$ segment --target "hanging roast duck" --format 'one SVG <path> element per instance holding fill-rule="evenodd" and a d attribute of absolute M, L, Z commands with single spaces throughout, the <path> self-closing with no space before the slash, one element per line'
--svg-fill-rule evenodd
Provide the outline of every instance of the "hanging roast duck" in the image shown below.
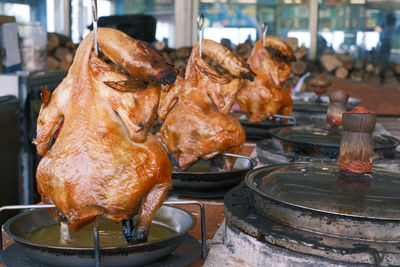
<path fill-rule="evenodd" d="M 36 176 L 39 191 L 43 202 L 55 204 L 57 211 L 52 214 L 62 220 L 67 220 L 72 230 L 78 230 L 99 215 L 116 222 L 124 221 L 124 237 L 130 244 L 146 240 L 150 223 L 156 211 L 161 205 L 172 185 L 170 161 L 164 149 L 148 131 L 156 115 L 160 93 L 160 84 L 174 83 L 176 76 L 176 70 L 146 44 L 130 37 L 120 31 L 108 28 L 98 28 L 98 44 L 103 57 L 96 56 L 93 47 L 93 33 L 89 34 L 81 43 L 67 76 L 51 95 L 46 89 L 41 92 L 43 102 L 38 119 L 36 144 L 38 153 L 43 157 L 38 166 Z M 138 222 L 134 228 L 130 220 L 136 213 L 141 200 Z M 116 68 L 105 62 L 105 57 L 120 67 Z"/>
<path fill-rule="evenodd" d="M 237 101 L 240 106 L 241 110 L 245 112 L 250 123 L 258 123 L 269 116 L 273 114 L 290 115 L 293 103 L 290 95 L 287 89 L 283 85 L 288 78 L 291 69 L 290 62 L 293 58 L 293 52 L 288 44 L 280 38 L 273 36 L 267 36 L 264 47 L 262 38 L 257 41 L 247 62 L 256 74 L 255 81 L 246 81 L 243 87 L 238 93 Z"/>
<path fill-rule="evenodd" d="M 179 167 L 186 167 L 201 158 L 210 159 L 224 152 L 239 153 L 245 141 L 245 134 L 243 128 L 237 120 L 229 115 L 230 110 L 244 79 L 253 80 L 253 74 L 248 65 L 242 60 L 236 57 L 227 49 L 221 45 L 211 40 L 202 40 L 202 53 L 215 61 L 229 73 L 222 75 L 209 66 L 199 54 L 199 44 L 197 43 L 193 49 L 186 68 L 186 73 L 182 71 L 173 85 L 167 86 L 166 91 L 162 93 L 158 113 L 160 118 L 165 121 L 161 129 L 161 137 L 169 152 L 179 159 Z M 234 160 L 224 158 L 220 167 L 225 170 L 229 170 Z"/>

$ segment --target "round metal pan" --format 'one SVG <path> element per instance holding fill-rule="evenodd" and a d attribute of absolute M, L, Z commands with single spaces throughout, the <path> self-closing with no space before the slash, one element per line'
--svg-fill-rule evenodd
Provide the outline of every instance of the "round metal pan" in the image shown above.
<path fill-rule="evenodd" d="M 234 154 L 224 153 L 224 155 L 238 157 L 232 170 L 223 172 L 213 172 L 191 171 L 191 169 L 210 169 L 211 162 L 206 160 L 200 160 L 193 165 L 188 171 L 173 171 L 172 178 L 175 192 L 184 195 L 207 197 L 216 197 L 223 196 L 226 191 L 244 180 L 246 173 L 252 169 L 255 164 L 254 160 L 249 157 Z"/>
<path fill-rule="evenodd" d="M 101 262 L 101 266 L 140 266 L 154 262 L 172 253 L 183 240 L 188 231 L 192 229 L 196 222 L 195 218 L 190 214 L 183 210 L 172 206 L 163 205 L 157 212 L 153 223 L 160 224 L 175 230 L 177 233 L 172 237 L 160 240 L 138 244 L 114 247 L 100 247 Z M 26 254 L 35 261 L 52 266 L 94 266 L 95 262 L 94 255 L 94 248 L 65 247 L 59 246 L 52 246 L 28 241 L 25 237 L 33 231 L 39 228 L 52 225 L 58 223 L 46 210 L 42 209 L 23 213 L 8 220 L 4 225 L 4 232 L 15 241 Z"/>
<path fill-rule="evenodd" d="M 295 124 L 292 122 L 284 122 L 280 120 L 265 120 L 259 123 L 251 123 L 246 119 L 239 119 L 239 121 L 243 127 L 245 131 L 247 140 L 248 139 L 255 140 L 261 140 L 270 137 L 268 130 L 273 128 L 293 126 Z"/>
<path fill-rule="evenodd" d="M 396 187 L 400 179 L 400 172 L 376 167 L 371 174 L 357 175 L 351 175 L 339 171 L 335 163 L 292 163 L 290 164 L 279 164 L 262 167 L 249 172 L 246 176 L 246 184 L 253 191 L 255 209 L 262 214 L 279 222 L 297 229 L 343 238 L 350 238 L 362 241 L 391 242 L 400 242 L 400 212 L 398 205 L 400 198 L 400 194 Z"/>
<path fill-rule="evenodd" d="M 244 112 L 239 110 L 234 110 L 236 111 L 232 111 L 232 114 L 242 114 L 237 119 L 241 124 L 245 131 L 247 139 L 259 140 L 270 137 L 270 136 L 267 130 L 278 127 L 284 127 L 296 125 L 296 119 L 292 116 L 286 116 L 282 115 L 272 114 L 266 119 L 259 123 L 250 123 L 246 117 Z M 281 120 L 286 118 L 286 121 Z"/>
<path fill-rule="evenodd" d="M 272 137 L 274 146 L 283 150 L 297 153 L 305 155 L 323 156 L 331 158 L 337 158 L 340 152 L 341 132 L 339 129 L 334 129 L 322 127 L 317 127 L 313 125 L 305 125 L 303 126 L 295 126 L 270 129 L 269 133 Z M 374 157 L 377 159 L 394 157 L 396 147 L 400 144 L 399 140 L 393 137 L 385 135 L 374 135 Z"/>

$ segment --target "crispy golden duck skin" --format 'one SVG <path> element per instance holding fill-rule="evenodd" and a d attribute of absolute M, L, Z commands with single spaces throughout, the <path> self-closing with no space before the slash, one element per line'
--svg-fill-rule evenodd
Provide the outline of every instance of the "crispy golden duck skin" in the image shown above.
<path fill-rule="evenodd" d="M 185 73 L 181 72 L 174 84 L 166 88 L 166 92 L 162 92 L 158 113 L 160 118 L 165 121 L 161 128 L 161 137 L 169 152 L 179 159 L 179 166 L 184 167 L 195 162 L 200 158 L 209 159 L 224 152 L 239 153 L 245 141 L 245 134 L 243 128 L 237 120 L 228 114 L 244 79 L 253 79 L 253 74 L 247 64 L 242 60 L 236 57 L 227 49 L 221 45 L 211 40 L 203 40 L 202 46 L 204 55 L 208 56 L 217 62 L 230 73 L 221 75 L 213 69 L 200 57 L 197 43 L 193 49 Z M 223 169 L 229 169 L 234 161 L 230 160 L 225 160 Z"/>
<path fill-rule="evenodd" d="M 238 93 L 237 101 L 242 111 L 246 112 L 249 121 L 253 123 L 258 123 L 271 114 L 278 114 L 287 115 L 291 114 L 293 102 L 287 89 L 283 85 L 288 78 L 290 71 L 290 62 L 293 56 L 293 53 L 289 45 L 279 38 L 274 36 L 266 36 L 266 46 L 271 48 L 278 52 L 281 57 L 280 61 L 273 56 L 263 44 L 262 38 L 257 41 L 247 62 L 256 74 L 255 82 L 246 81 L 243 87 Z"/>
<path fill-rule="evenodd" d="M 98 42 L 101 53 L 116 64 L 124 68 L 134 78 L 112 67 L 94 53 L 93 44 L 93 33 L 89 34 L 81 43 L 67 76 L 52 94 L 46 91 L 42 92 L 43 102 L 38 119 L 36 140 L 38 153 L 43 157 L 38 166 L 36 176 L 39 192 L 44 203 L 54 203 L 58 212 L 53 212 L 54 216 L 61 213 L 68 221 L 72 230 L 78 230 L 100 214 L 115 222 L 130 218 L 138 213 L 137 206 L 143 197 L 136 228 L 146 234 L 154 214 L 167 195 L 167 191 L 172 187 L 170 163 L 166 151 L 148 131 L 156 115 L 160 93 L 160 84 L 172 83 L 176 78 L 176 70 L 165 62 L 163 58 L 144 43 L 133 39 L 121 32 L 110 28 L 98 28 Z M 61 127 L 53 145 L 51 143 L 59 126 Z"/>

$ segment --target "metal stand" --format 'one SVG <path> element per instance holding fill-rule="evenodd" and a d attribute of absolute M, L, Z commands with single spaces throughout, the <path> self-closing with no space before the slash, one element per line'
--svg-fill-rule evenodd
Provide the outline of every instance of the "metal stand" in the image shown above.
<path fill-rule="evenodd" d="M 221 153 L 225 156 L 240 158 L 242 158 L 248 160 L 250 163 L 250 169 L 253 169 L 256 164 L 255 160 L 254 160 L 250 157 L 237 154 L 229 153 Z"/>
<path fill-rule="evenodd" d="M 200 206 L 201 222 L 202 256 L 204 260 L 206 257 L 206 241 L 205 218 L 205 211 L 203 203 L 199 201 L 191 200 L 167 200 L 162 204 L 169 205 L 196 205 Z M 94 233 L 94 246 L 95 266 L 98 267 L 100 266 L 100 251 L 99 228 L 99 216 L 97 216 L 95 220 Z M 36 209 L 51 208 L 55 208 L 55 204 L 37 204 L 33 205 L 12 205 L 0 207 L 0 213 L 5 210 L 21 210 Z M 3 263 L 3 259 L 2 255 L 3 253 L 3 244 L 2 240 L 3 236 L 2 230 L 3 222 L 1 222 L 0 227 L 0 263 Z"/>

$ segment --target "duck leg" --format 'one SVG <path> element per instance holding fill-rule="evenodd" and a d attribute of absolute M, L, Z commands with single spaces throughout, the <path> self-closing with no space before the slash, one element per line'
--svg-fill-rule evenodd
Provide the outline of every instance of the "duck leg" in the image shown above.
<path fill-rule="evenodd" d="M 125 240 L 128 244 L 134 244 L 133 239 L 134 224 L 132 219 L 128 220 L 126 219 L 122 221 L 123 226 L 122 231 L 123 236 Z"/>
<path fill-rule="evenodd" d="M 132 221 L 133 220 L 123 220 L 123 234 L 125 239 L 127 243 L 131 244 L 135 244 L 147 241 L 148 237 L 149 230 L 151 222 L 154 217 L 156 212 L 166 198 L 168 193 L 168 190 L 172 187 L 171 183 L 161 183 L 154 186 L 144 199 L 141 205 L 139 214 L 137 222 L 135 228 Z"/>

